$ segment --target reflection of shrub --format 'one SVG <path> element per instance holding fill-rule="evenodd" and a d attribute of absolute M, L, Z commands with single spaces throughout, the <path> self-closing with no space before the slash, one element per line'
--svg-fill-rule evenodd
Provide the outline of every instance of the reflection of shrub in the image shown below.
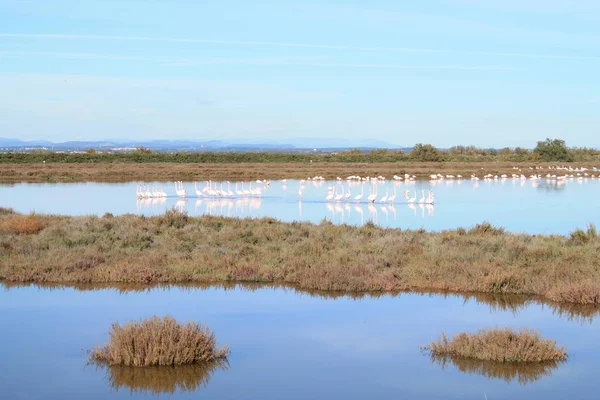
<path fill-rule="evenodd" d="M 490 329 L 482 330 L 476 333 L 460 333 L 450 340 L 443 333 L 437 341 L 432 341 L 428 348 L 433 355 L 442 356 L 462 357 L 480 360 L 486 360 L 500 362 L 526 362 L 561 361 L 566 359 L 567 355 L 564 348 L 557 347 L 555 341 L 542 339 L 537 331 L 523 329 L 516 332 L 508 329 Z"/>
<path fill-rule="evenodd" d="M 439 356 L 431 355 L 432 362 L 440 364 L 444 370 L 448 364 L 453 364 L 462 372 L 478 374 L 488 378 L 501 379 L 510 382 L 517 380 L 522 386 L 540 379 L 545 376 L 551 375 L 552 371 L 558 367 L 560 362 L 554 361 L 550 361 L 535 363 L 509 363 L 479 360 L 460 357 L 444 356 Z"/>
<path fill-rule="evenodd" d="M 202 386 L 206 386 L 214 372 L 220 369 L 224 370 L 228 369 L 228 365 L 227 361 L 221 360 L 199 364 L 172 366 L 157 366 L 141 368 L 137 367 L 116 365 L 108 367 L 107 372 L 107 376 L 112 388 L 117 390 L 124 388 L 129 388 L 132 393 L 137 392 L 148 392 L 154 395 L 158 395 L 164 393 L 173 394 L 177 391 L 183 392 L 196 390 Z"/>
<path fill-rule="evenodd" d="M 92 351 L 90 358 L 94 361 L 111 365 L 138 366 L 168 366 L 212 362 L 219 359 L 225 359 L 229 351 L 229 347 L 216 348 L 215 336 L 207 327 L 190 321 L 184 325 L 179 323 L 172 317 L 168 316 L 161 318 L 155 316 L 151 318 L 133 323 L 127 323 L 121 326 L 117 323 L 113 324 L 110 333 L 110 341 L 106 346 Z"/>

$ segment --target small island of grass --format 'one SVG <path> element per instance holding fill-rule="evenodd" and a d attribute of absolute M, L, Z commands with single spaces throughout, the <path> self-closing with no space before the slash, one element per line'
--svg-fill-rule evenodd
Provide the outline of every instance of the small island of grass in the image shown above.
<path fill-rule="evenodd" d="M 117 323 L 113 324 L 109 333 L 110 337 L 109 343 L 103 347 L 97 348 L 91 352 L 90 357 L 93 362 L 112 366 L 116 365 L 140 367 L 157 366 L 170 366 L 209 363 L 221 360 L 225 360 L 229 352 L 229 346 L 217 347 L 214 333 L 206 326 L 193 322 L 189 322 L 185 324 L 178 323 L 173 317 L 167 316 L 162 318 L 154 316 L 148 319 L 137 322 L 131 322 L 121 325 Z"/>
<path fill-rule="evenodd" d="M 557 346 L 555 341 L 542 339 L 539 332 L 526 329 L 515 331 L 508 329 L 486 329 L 473 333 L 460 333 L 450 339 L 444 334 L 436 341 L 432 341 L 426 349 L 430 351 L 433 356 L 459 357 L 470 359 L 508 363 L 539 363 L 551 361 L 564 361 L 568 357 L 565 349 Z"/>

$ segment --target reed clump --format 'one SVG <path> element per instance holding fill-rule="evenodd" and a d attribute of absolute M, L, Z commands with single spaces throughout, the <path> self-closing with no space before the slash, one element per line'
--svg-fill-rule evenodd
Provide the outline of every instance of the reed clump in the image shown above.
<path fill-rule="evenodd" d="M 431 342 L 427 349 L 435 356 L 441 356 L 460 357 L 470 359 L 508 363 L 538 363 L 550 361 L 564 361 L 568 357 L 565 349 L 557 346 L 555 341 L 542 339 L 538 331 L 526 329 L 515 331 L 507 329 L 486 329 L 473 333 L 461 333 L 450 339 L 443 333 L 438 340 Z"/>
<path fill-rule="evenodd" d="M 16 214 L 10 209 L 4 209 L 0 213 L 0 215 L 4 217 L 0 222 L 0 232 L 30 235 L 38 233 L 45 228 L 46 224 L 44 220 L 35 214 L 25 215 Z"/>
<path fill-rule="evenodd" d="M 244 282 L 286 284 L 305 290 L 355 292 L 380 292 L 418 290 L 540 296 L 551 301 L 600 306 L 600 237 L 586 232 L 586 239 L 573 241 L 572 236 L 515 234 L 485 223 L 470 228 L 433 232 L 382 228 L 374 225 L 354 226 L 301 222 L 286 223 L 274 219 L 232 218 L 208 216 L 192 217 L 171 209 L 166 214 L 149 217 L 128 214 L 119 216 L 71 216 L 0 214 L 0 281 L 18 283 L 59 284 L 145 284 L 235 283 Z"/>
<path fill-rule="evenodd" d="M 229 346 L 217 348 L 214 334 L 206 326 L 193 322 L 182 324 L 178 323 L 172 316 L 161 317 L 153 316 L 154 317 L 137 322 L 130 322 L 121 326 L 118 322 L 113 324 L 109 333 L 110 339 L 107 345 L 94 349 L 90 355 L 91 360 L 101 364 L 139 367 L 160 366 L 171 366 L 206 363 L 226 359 L 229 351 Z"/>

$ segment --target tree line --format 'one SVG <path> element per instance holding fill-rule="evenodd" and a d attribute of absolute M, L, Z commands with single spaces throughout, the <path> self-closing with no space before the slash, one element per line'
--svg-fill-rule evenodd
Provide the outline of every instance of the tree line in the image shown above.
<path fill-rule="evenodd" d="M 375 149 L 366 151 L 358 149 L 328 153 L 284 153 L 260 152 L 154 152 L 149 149 L 141 147 L 134 151 L 121 153 L 101 152 L 91 149 L 85 152 L 70 153 L 41 150 L 29 152 L 10 152 L 0 153 L 0 163 L 100 163 L 123 162 L 146 163 L 158 162 L 173 163 L 299 163 L 326 162 L 357 163 L 371 163 L 413 161 L 422 162 L 589 162 L 600 161 L 600 151 L 589 148 L 568 147 L 565 141 L 560 139 L 547 139 L 543 141 L 539 141 L 534 149 L 519 148 L 485 149 L 472 146 L 456 146 L 449 149 L 439 149 L 430 144 L 417 144 L 409 151 L 381 149 Z"/>

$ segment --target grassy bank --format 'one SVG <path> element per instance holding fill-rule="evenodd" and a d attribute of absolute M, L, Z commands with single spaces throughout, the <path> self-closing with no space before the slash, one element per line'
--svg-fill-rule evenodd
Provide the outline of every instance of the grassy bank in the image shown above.
<path fill-rule="evenodd" d="M 412 174 L 421 179 L 429 179 L 430 174 L 459 175 L 469 178 L 472 173 L 481 177 L 486 174 L 506 174 L 521 173 L 528 175 L 535 173 L 558 173 L 562 171 L 552 171 L 547 168 L 562 165 L 591 168 L 600 163 L 527 163 L 503 162 L 408 162 L 362 163 L 323 162 L 303 163 L 298 162 L 248 163 L 144 163 L 126 162 L 104 163 L 93 162 L 87 163 L 0 163 L 0 183 L 37 182 L 87 182 L 169 181 L 180 180 L 189 181 L 222 180 L 239 181 L 261 179 L 305 179 L 309 177 L 322 176 L 327 179 L 334 179 L 339 176 L 344 178 L 351 175 L 368 176 L 383 176 L 390 178 L 394 175 Z M 536 167 L 543 167 L 543 170 L 530 170 Z M 512 167 L 521 168 L 520 172 Z"/>
<path fill-rule="evenodd" d="M 290 284 L 302 289 L 364 292 L 371 291 L 430 290 L 535 295 L 566 304 L 600 305 L 600 239 L 593 229 L 576 231 L 571 236 L 512 234 L 485 224 L 466 229 L 438 232 L 385 229 L 369 224 L 359 227 L 303 223 L 283 223 L 270 218 L 256 219 L 234 219 L 208 216 L 194 218 L 172 211 L 160 216 L 150 217 L 132 215 L 95 217 L 79 217 L 15 214 L 5 209 L 0 211 L 0 280 L 7 282 L 68 283 L 139 283 L 146 284 L 202 282 L 206 283 L 251 282 Z"/>

